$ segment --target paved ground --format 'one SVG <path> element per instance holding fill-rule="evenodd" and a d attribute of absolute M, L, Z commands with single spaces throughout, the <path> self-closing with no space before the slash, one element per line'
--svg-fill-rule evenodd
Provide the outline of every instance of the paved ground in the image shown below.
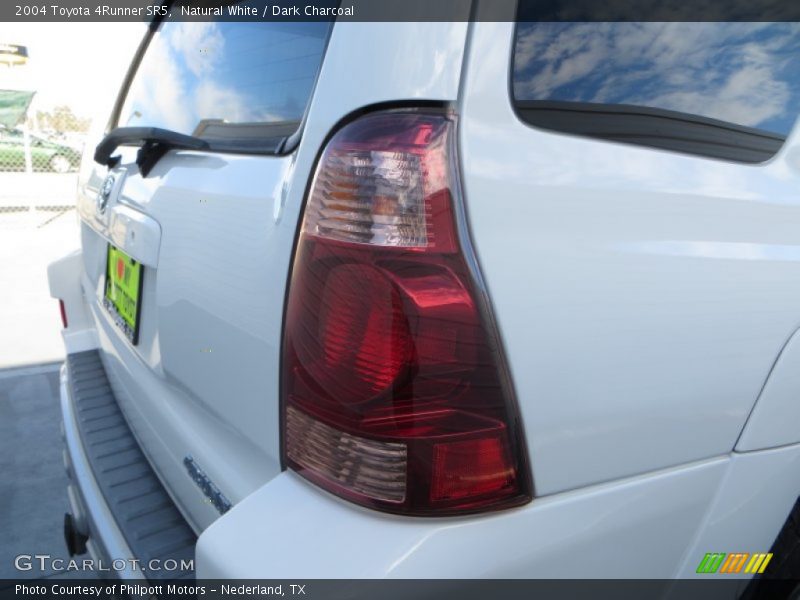
<path fill-rule="evenodd" d="M 4 208 L 12 207 L 47 206 L 57 206 L 70 207 L 75 205 L 75 194 L 77 186 L 77 173 L 58 174 L 54 173 L 36 173 L 30 174 L 24 173 L 0 172 L 0 211 Z"/>
<path fill-rule="evenodd" d="M 78 247 L 78 227 L 74 208 L 64 211 L 44 210 L 22 211 L 8 207 L 28 206 L 35 197 L 37 206 L 74 205 L 75 177 L 45 175 L 28 180 L 14 174 L 0 173 L 0 535 L 0 578 L 38 578 L 55 575 L 52 571 L 33 570 L 21 573 L 14 568 L 14 558 L 21 554 L 48 554 L 53 558 L 68 558 L 63 539 L 63 515 L 68 509 L 60 432 L 60 414 L 58 404 L 58 366 L 64 355 L 60 333 L 61 325 L 57 301 L 49 296 L 46 269 L 51 261 Z M 59 573 L 58 577 L 82 577 L 82 572 Z"/>
<path fill-rule="evenodd" d="M 63 515 L 68 509 L 66 490 L 67 480 L 63 466 L 58 399 L 58 363 L 40 366 L 0 371 L 0 492 L 0 530 L 4 538 L 0 546 L 0 578 L 40 578 L 54 575 L 52 570 L 43 572 L 37 569 L 20 573 L 14 567 L 14 558 L 21 554 L 49 554 L 53 558 L 68 559 L 63 537 Z M 83 576 L 78 572 L 69 572 L 57 576 Z"/>
<path fill-rule="evenodd" d="M 62 212 L 36 210 L 32 211 L 0 212 L 0 369 L 17 366 L 37 364 L 64 360 L 63 344 L 60 335 L 61 325 L 58 302 L 50 297 L 47 280 L 47 264 L 79 247 L 79 233 L 75 209 Z M 5 174 L 0 174 L 0 188 L 3 182 Z"/>

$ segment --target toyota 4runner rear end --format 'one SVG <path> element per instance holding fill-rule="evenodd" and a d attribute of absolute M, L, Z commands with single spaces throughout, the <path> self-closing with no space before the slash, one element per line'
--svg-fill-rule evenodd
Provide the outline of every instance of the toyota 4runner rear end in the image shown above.
<path fill-rule="evenodd" d="M 154 22 L 144 37 L 105 130 L 84 158 L 77 195 L 82 247 L 49 267 L 51 293 L 61 301 L 67 357 L 60 382 L 72 511 L 64 524 L 70 552 L 125 563 L 119 574 L 131 578 L 694 577 L 708 552 L 769 552 L 800 491 L 800 410 L 797 406 L 800 308 L 800 238 L 798 98 L 797 27 L 790 23 L 549 23 L 531 16 L 535 2 L 455 3 L 450 22 L 258 21 Z M 768 567 L 763 561 L 729 574 L 747 579 Z"/>

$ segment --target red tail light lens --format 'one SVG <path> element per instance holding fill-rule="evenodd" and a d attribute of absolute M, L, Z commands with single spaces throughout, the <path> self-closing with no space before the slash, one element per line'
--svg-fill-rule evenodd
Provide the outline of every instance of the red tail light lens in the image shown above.
<path fill-rule="evenodd" d="M 496 336 L 487 319 L 456 228 L 453 121 L 443 115 L 393 111 L 363 117 L 341 129 L 327 145 L 315 173 L 298 242 L 289 293 L 284 344 L 283 383 L 284 459 L 287 465 L 321 487 L 359 504 L 396 513 L 423 515 L 459 514 L 518 505 L 530 500 L 530 486 L 515 406 L 500 375 L 501 359 Z"/>
<path fill-rule="evenodd" d="M 59 300 L 59 306 L 61 319 L 64 330 L 68 327 L 68 322 L 65 307 L 64 301 L 60 299 Z"/>

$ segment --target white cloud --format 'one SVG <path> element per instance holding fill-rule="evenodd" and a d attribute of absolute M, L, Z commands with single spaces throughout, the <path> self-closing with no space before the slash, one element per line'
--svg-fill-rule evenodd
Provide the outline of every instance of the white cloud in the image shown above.
<path fill-rule="evenodd" d="M 219 63 L 221 55 L 224 50 L 225 41 L 217 23 L 209 22 L 181 22 L 168 29 L 168 39 L 171 46 L 181 57 L 189 70 L 196 76 L 201 76 L 211 72 Z"/>
<path fill-rule="evenodd" d="M 137 78 L 138 85 L 132 86 L 120 116 L 120 124 L 133 126 L 142 122 L 153 123 L 168 123 L 171 128 L 187 131 L 197 120 L 186 110 L 191 103 L 180 71 L 172 59 L 167 59 L 167 55 L 172 52 L 167 41 L 157 35 L 153 40 L 149 49 L 151 60 L 143 59 Z M 146 106 L 149 110 L 148 115 L 135 114 L 132 107 L 141 107 Z"/>
<path fill-rule="evenodd" d="M 231 122 L 242 122 L 248 119 L 249 113 L 247 104 L 244 98 L 234 90 L 222 86 L 213 80 L 205 79 L 198 84 L 195 95 L 195 113 L 207 119 L 219 118 Z"/>

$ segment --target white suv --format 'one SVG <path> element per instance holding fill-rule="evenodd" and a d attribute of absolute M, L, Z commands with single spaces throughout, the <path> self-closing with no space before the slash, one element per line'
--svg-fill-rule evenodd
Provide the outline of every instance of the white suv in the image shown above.
<path fill-rule="evenodd" d="M 65 525 L 71 550 L 110 559 L 175 560 L 188 578 L 315 578 L 752 577 L 798 566 L 798 556 L 772 548 L 800 493 L 800 128 L 793 126 L 800 107 L 800 32 L 796 23 L 541 22 L 525 17 L 537 2 L 491 2 L 494 20 L 482 19 L 483 2 L 450 22 L 164 22 L 149 28 L 101 139 L 82 165 L 78 199 L 82 248 L 50 266 L 51 292 L 63 302 L 67 353 L 61 391 L 73 507 Z M 154 568 L 122 571 L 127 577 L 175 577 Z"/>

